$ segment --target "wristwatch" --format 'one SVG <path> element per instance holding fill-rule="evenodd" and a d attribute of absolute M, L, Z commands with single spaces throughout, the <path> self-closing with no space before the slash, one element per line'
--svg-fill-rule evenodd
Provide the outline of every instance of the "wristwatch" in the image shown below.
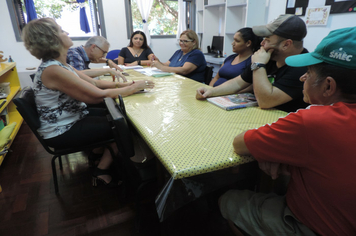
<path fill-rule="evenodd" d="M 109 59 L 106 60 L 106 65 L 109 66 Z"/>
<path fill-rule="evenodd" d="M 266 64 L 260 63 L 256 62 L 258 63 L 254 62 L 256 63 L 252 63 L 251 66 L 251 70 L 254 71 L 258 69 L 266 66 Z"/>

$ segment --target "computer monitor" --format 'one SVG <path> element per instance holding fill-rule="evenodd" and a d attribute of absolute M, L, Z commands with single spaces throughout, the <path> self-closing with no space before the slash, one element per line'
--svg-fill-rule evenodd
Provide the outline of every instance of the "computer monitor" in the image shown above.
<path fill-rule="evenodd" d="M 212 53 L 218 54 L 218 52 L 221 56 L 223 51 L 224 36 L 213 36 L 211 49 Z"/>

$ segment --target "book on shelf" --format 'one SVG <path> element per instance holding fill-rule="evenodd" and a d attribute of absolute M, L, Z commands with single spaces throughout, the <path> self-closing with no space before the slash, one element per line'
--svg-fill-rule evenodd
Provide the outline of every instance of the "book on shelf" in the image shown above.
<path fill-rule="evenodd" d="M 251 93 L 243 93 L 239 94 L 227 95 L 223 96 L 207 98 L 207 101 L 225 110 L 232 110 L 242 108 L 250 107 L 254 106 L 258 106 L 257 100 L 256 100 L 255 96 Z"/>

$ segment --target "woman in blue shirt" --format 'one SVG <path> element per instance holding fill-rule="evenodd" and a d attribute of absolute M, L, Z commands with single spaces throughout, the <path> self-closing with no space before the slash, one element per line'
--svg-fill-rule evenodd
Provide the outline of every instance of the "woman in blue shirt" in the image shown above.
<path fill-rule="evenodd" d="M 254 52 L 260 48 L 260 44 L 263 38 L 257 36 L 252 32 L 252 28 L 247 27 L 241 29 L 236 32 L 234 36 L 234 40 L 232 44 L 234 54 L 226 58 L 223 64 L 216 75 L 211 81 L 209 85 L 214 87 L 220 85 L 228 80 L 240 75 L 251 63 L 251 57 Z"/>
<path fill-rule="evenodd" d="M 199 48 L 199 42 L 197 34 L 192 30 L 187 30 L 182 32 L 180 36 L 179 43 L 181 49 L 176 51 L 170 59 L 166 62 L 162 63 L 156 60 L 151 64 L 164 72 L 171 72 L 183 75 L 199 82 L 203 82 L 204 78 L 206 63 L 205 58 L 203 54 Z"/>

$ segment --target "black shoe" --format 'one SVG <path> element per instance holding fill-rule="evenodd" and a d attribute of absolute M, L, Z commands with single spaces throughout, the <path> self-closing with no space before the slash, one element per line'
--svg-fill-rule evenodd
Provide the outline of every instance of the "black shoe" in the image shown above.
<path fill-rule="evenodd" d="M 93 151 L 90 151 L 88 155 L 88 161 L 89 167 L 96 167 L 98 164 L 103 154 L 104 153 L 93 153 Z"/>
<path fill-rule="evenodd" d="M 110 175 L 110 174 L 109 170 L 104 170 L 97 168 L 94 171 L 92 179 L 93 183 L 92 181 L 94 187 L 99 186 L 97 185 L 101 184 L 109 188 L 115 188 L 119 187 L 122 183 L 122 181 L 116 181 L 112 178 L 110 182 L 108 183 L 104 180 L 99 177 L 105 175 Z"/>

